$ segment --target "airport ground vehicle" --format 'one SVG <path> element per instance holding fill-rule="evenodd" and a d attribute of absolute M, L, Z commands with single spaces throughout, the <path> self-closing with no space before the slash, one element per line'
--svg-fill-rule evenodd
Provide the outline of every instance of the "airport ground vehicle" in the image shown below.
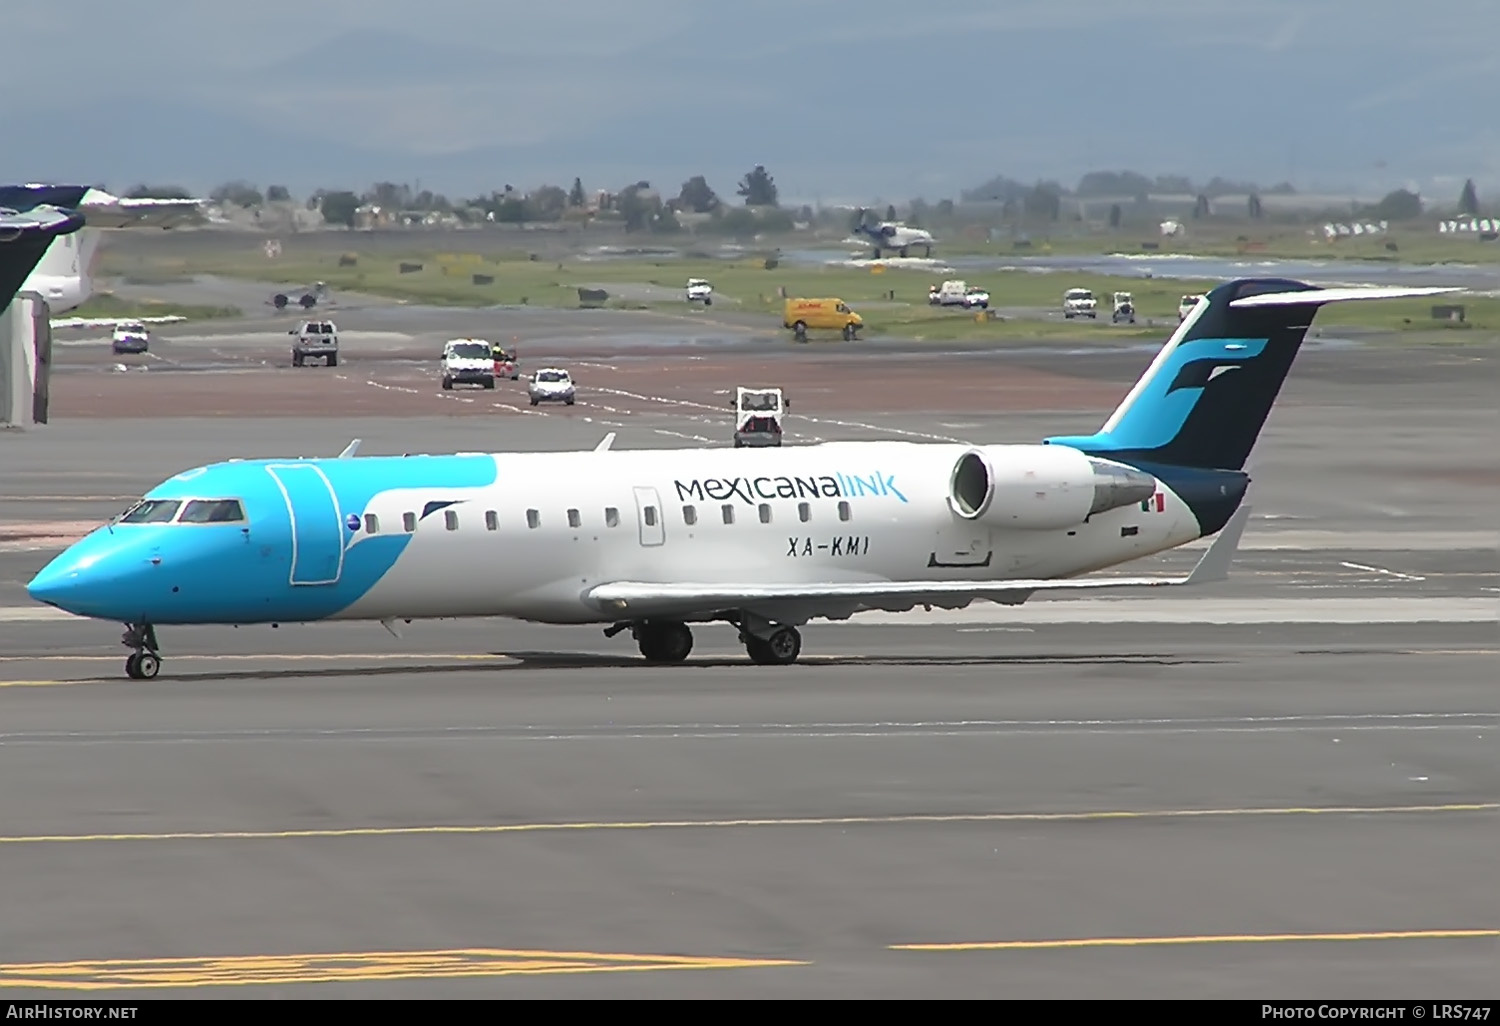
<path fill-rule="evenodd" d="M 293 366 L 300 367 L 308 360 L 322 358 L 330 368 L 338 365 L 339 344 L 337 327 L 332 321 L 320 321 L 306 321 L 288 332 L 295 337 L 291 352 Z"/>
<path fill-rule="evenodd" d="M 689 303 L 696 302 L 701 302 L 706 306 L 712 306 L 712 284 L 705 279 L 697 278 L 690 278 L 687 283 L 686 290 L 686 298 Z"/>
<path fill-rule="evenodd" d="M 1197 294 L 1182 295 L 1178 311 L 1179 322 L 1183 321 L 1204 296 Z"/>
<path fill-rule="evenodd" d="M 1063 311 L 1066 319 L 1072 319 L 1076 317 L 1086 317 L 1092 319 L 1097 318 L 1096 301 L 1090 290 L 1081 288 L 1074 288 L 1066 290 L 1063 301 Z"/>
<path fill-rule="evenodd" d="M 792 330 L 799 341 L 805 340 L 807 330 L 838 330 L 846 341 L 856 339 L 858 332 L 863 326 L 863 320 L 859 314 L 851 310 L 845 302 L 836 298 L 787 298 L 784 305 L 783 326 Z"/>
<path fill-rule="evenodd" d="M 966 309 L 984 309 L 988 307 L 990 297 L 986 291 L 975 286 L 970 286 L 963 280 L 948 280 L 940 286 L 930 286 L 928 299 L 929 305 L 950 306 L 960 306 Z"/>
<path fill-rule="evenodd" d="M 322 299 L 326 298 L 327 290 L 326 284 L 320 281 L 301 291 L 295 301 L 305 310 L 311 310 Z M 294 293 L 280 292 L 272 297 L 271 303 L 278 310 L 285 310 L 293 300 Z"/>
<path fill-rule="evenodd" d="M 123 322 L 115 326 L 111 340 L 112 350 L 114 354 L 137 353 L 146 353 L 149 348 L 149 333 L 144 324 L 137 322 Z"/>
<path fill-rule="evenodd" d="M 1113 298 L 1112 323 L 1119 323 L 1124 322 L 1134 324 L 1136 320 L 1135 308 L 1132 294 L 1128 292 L 1115 292 Z"/>
<path fill-rule="evenodd" d="M 449 340 L 444 346 L 441 363 L 442 389 L 451 390 L 455 384 L 477 384 L 487 389 L 493 389 L 495 385 L 495 364 L 492 348 L 487 341 L 470 338 Z"/>
<path fill-rule="evenodd" d="M 568 372 L 558 368 L 542 368 L 533 376 L 528 387 L 530 404 L 534 406 L 542 402 L 561 402 L 572 407 L 575 402 L 575 386 Z"/>
<path fill-rule="evenodd" d="M 780 446 L 782 442 L 782 414 L 789 405 L 780 388 L 755 388 L 737 387 L 734 405 L 736 412 L 736 425 L 734 439 L 734 448 L 749 447 Z"/>
<path fill-rule="evenodd" d="M 517 380 L 519 376 L 518 355 L 514 349 L 508 349 L 502 345 L 497 344 L 492 347 L 492 354 L 495 378 L 502 379 Z"/>

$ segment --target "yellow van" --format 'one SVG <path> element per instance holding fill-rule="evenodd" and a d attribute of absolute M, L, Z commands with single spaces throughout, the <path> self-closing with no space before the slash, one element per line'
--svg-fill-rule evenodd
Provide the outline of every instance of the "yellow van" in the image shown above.
<path fill-rule="evenodd" d="M 784 326 L 801 336 L 806 330 L 822 329 L 838 330 L 846 340 L 855 339 L 863 324 L 861 316 L 851 310 L 845 302 L 836 298 L 788 298 L 785 302 L 783 320 Z"/>

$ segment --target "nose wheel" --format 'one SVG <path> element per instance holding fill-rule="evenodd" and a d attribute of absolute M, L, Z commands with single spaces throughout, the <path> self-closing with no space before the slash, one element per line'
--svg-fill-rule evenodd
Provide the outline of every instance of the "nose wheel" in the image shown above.
<path fill-rule="evenodd" d="M 142 625 L 128 624 L 122 638 L 122 644 L 134 651 L 126 660 L 126 673 L 130 679 L 151 679 L 157 676 L 162 665 L 154 629 L 150 624 Z"/>
<path fill-rule="evenodd" d="M 150 679 L 156 676 L 160 668 L 160 658 L 149 652 L 138 652 L 129 656 L 126 661 L 126 671 L 128 676 L 133 679 Z"/>

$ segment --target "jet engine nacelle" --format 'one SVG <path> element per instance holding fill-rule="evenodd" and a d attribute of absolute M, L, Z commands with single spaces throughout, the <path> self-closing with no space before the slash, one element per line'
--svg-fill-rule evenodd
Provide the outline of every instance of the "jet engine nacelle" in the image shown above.
<path fill-rule="evenodd" d="M 1158 485 L 1154 476 L 1126 466 L 1092 458 L 1078 450 L 1063 446 L 1023 445 L 976 446 L 956 460 L 950 479 L 949 505 L 958 516 L 996 526 L 1023 529 L 1059 529 L 1080 525 L 1094 514 L 1139 503 L 1153 496 Z"/>

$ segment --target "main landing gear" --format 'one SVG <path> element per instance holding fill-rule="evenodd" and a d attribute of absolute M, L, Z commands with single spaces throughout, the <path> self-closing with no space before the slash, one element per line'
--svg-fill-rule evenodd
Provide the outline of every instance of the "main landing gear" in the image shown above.
<path fill-rule="evenodd" d="M 127 624 L 121 643 L 133 651 L 126 661 L 126 674 L 133 679 L 149 679 L 157 677 L 161 664 L 158 644 L 153 626 L 148 624 L 141 625 Z"/>
<path fill-rule="evenodd" d="M 739 640 L 743 643 L 752 662 L 761 665 L 786 665 L 795 662 L 800 655 L 801 639 L 799 631 L 793 627 L 773 623 L 751 614 L 739 614 L 733 617 L 723 617 L 739 627 Z M 679 663 L 685 661 L 693 649 L 693 636 L 687 625 L 679 621 L 641 621 L 617 623 L 603 631 L 609 638 L 629 628 L 644 658 L 651 663 Z"/>

